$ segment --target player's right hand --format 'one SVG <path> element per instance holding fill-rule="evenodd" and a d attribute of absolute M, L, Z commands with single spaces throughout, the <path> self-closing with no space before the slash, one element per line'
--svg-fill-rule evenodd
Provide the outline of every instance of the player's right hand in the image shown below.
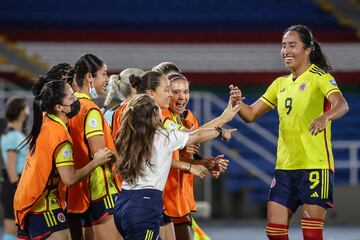
<path fill-rule="evenodd" d="M 108 162 L 112 159 L 112 154 L 111 150 L 105 147 L 105 148 L 99 150 L 95 152 L 93 160 L 96 161 L 98 166 L 102 165 Z"/>

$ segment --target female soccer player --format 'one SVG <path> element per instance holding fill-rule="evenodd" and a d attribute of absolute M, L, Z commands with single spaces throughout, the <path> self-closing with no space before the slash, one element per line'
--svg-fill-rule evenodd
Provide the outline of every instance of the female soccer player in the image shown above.
<path fill-rule="evenodd" d="M 71 239 L 66 217 L 62 207 L 65 207 L 64 198 L 65 192 L 61 192 L 61 188 L 59 188 L 60 180 L 66 185 L 69 186 L 77 182 L 86 176 L 98 166 L 108 162 L 111 158 L 112 154 L 110 150 L 106 148 L 99 150 L 94 156 L 93 160 L 79 169 L 75 170 L 74 166 L 72 140 L 68 132 L 66 124 L 67 120 L 78 114 L 80 107 L 79 102 L 75 96 L 70 85 L 61 80 L 48 82 L 45 78 L 41 78 L 34 86 L 33 91 L 35 95 L 33 106 L 33 113 L 34 121 L 30 135 L 25 139 L 25 143 L 29 145 L 29 151 L 26 163 L 15 194 L 14 203 L 14 211 L 17 223 L 19 227 L 18 234 L 18 238 L 45 239 Z"/>
<path fill-rule="evenodd" d="M 216 137 L 220 134 L 226 139 L 231 139 L 231 134 L 235 129 L 226 130 L 219 128 L 211 128 L 198 130 L 189 134 L 187 133 L 175 130 L 167 130 L 162 127 L 161 116 L 161 110 L 150 97 L 144 94 L 140 94 L 132 99 L 124 113 L 123 120 L 116 142 L 116 146 L 120 157 L 116 164 L 115 171 L 119 171 L 124 180 L 123 185 L 123 189 L 116 201 L 115 208 L 115 221 L 118 228 L 125 239 L 158 239 L 160 224 L 160 220 L 162 216 L 162 192 L 170 169 L 172 152 L 191 144 L 206 141 Z M 139 151 L 143 154 L 138 155 Z"/>
<path fill-rule="evenodd" d="M 117 131 L 119 128 L 120 121 L 114 119 L 120 119 L 121 115 L 126 105 L 132 98 L 132 97 L 136 95 L 136 89 L 132 88 L 129 78 L 132 75 L 139 77 L 145 72 L 138 68 L 127 68 L 117 75 L 111 75 L 109 83 L 109 91 L 104 102 L 104 106 L 108 106 L 111 102 L 115 95 L 118 95 L 122 101 L 120 104 L 115 106 L 111 109 L 105 111 L 104 115 L 112 130 L 115 128 L 115 131 L 112 131 L 114 139 L 115 139 Z"/>
<path fill-rule="evenodd" d="M 74 156 L 75 168 L 80 168 L 92 161 L 94 154 L 99 150 L 105 147 L 115 151 L 115 148 L 110 129 L 102 114 L 100 108 L 92 101 L 100 95 L 103 95 L 108 82 L 107 67 L 105 63 L 97 57 L 91 54 L 86 54 L 79 59 L 75 65 L 75 71 L 76 81 L 80 90 L 75 95 L 80 100 L 80 111 L 78 115 L 68 121 L 71 135 L 74 141 Z M 71 187 L 68 194 L 68 212 L 73 214 L 85 212 L 83 226 L 88 227 L 86 233 L 89 233 L 89 227 L 92 227 L 95 239 L 121 239 L 115 227 L 112 215 L 115 195 L 119 192 L 111 177 L 111 165 L 108 163 L 97 168 L 91 173 L 90 177 Z"/>
<path fill-rule="evenodd" d="M 164 213 L 172 218 L 175 229 L 176 239 L 192 239 L 192 235 L 191 228 L 193 220 L 191 212 L 196 211 L 196 208 L 194 194 L 194 177 L 192 174 L 172 168 L 170 172 L 164 192 L 164 201 L 165 209 Z M 166 117 L 163 112 L 163 119 L 165 118 L 164 124 L 165 128 L 173 128 L 185 130 L 200 128 L 199 123 L 197 119 L 190 110 L 186 108 L 190 98 L 189 83 L 185 76 L 179 73 L 174 73 L 167 76 L 169 77 L 172 95 Z M 177 152 L 180 161 L 189 162 L 196 165 L 204 165 L 213 176 L 218 177 L 220 173 L 225 171 L 228 164 L 228 160 L 223 159 L 224 155 L 220 155 L 215 158 L 210 158 L 204 159 L 197 154 L 200 145 L 191 145 Z M 213 127 L 216 122 L 210 122 L 205 125 L 205 127 Z M 174 200 L 174 194 L 176 197 L 177 201 Z M 174 185 L 179 187 L 174 188 Z M 224 122 L 219 125 L 222 126 Z"/>
<path fill-rule="evenodd" d="M 161 236 L 165 236 L 166 239 L 191 239 L 191 227 L 194 220 L 191 216 L 190 212 L 196 210 L 193 185 L 194 183 L 194 176 L 178 169 L 171 168 L 167 182 L 164 191 L 164 223 L 160 230 Z M 152 68 L 153 70 L 161 72 L 169 77 L 170 83 L 170 87 L 172 94 L 168 110 L 163 108 L 163 120 L 165 128 L 187 130 L 193 128 L 199 128 L 199 122 L 189 109 L 185 109 L 190 98 L 189 83 L 185 76 L 182 75 L 179 68 L 173 62 L 163 62 Z M 223 159 L 223 155 L 217 156 L 216 161 L 213 158 L 203 159 L 196 154 L 199 149 L 199 145 L 191 145 L 182 150 L 174 152 L 173 157 L 178 160 L 189 162 L 193 165 L 198 164 L 206 166 L 213 176 L 218 176 L 221 171 L 225 171 L 227 167 L 228 161 Z M 218 125 L 220 126 L 234 117 L 236 113 L 234 112 L 228 120 L 224 121 L 225 117 L 220 117 L 204 125 L 209 127 Z M 175 235 L 172 235 L 172 229 L 175 229 Z M 198 159 L 194 161 L 194 155 Z M 201 229 L 199 227 L 194 230 Z"/>
<path fill-rule="evenodd" d="M 349 109 L 346 101 L 342 95 L 333 76 L 329 72 L 331 67 L 323 54 L 319 44 L 314 38 L 311 32 L 305 25 L 294 25 L 285 30 L 282 40 L 281 56 L 287 68 L 292 72 L 288 75 L 277 78 L 269 87 L 263 96 L 250 106 L 242 103 L 240 90 L 236 87 L 230 85 L 230 93 L 234 102 L 240 102 L 242 106 L 238 114 L 245 122 L 252 122 L 270 110 L 277 107 L 279 116 L 279 134 L 276 167 L 271 187 L 268 205 L 268 214 L 266 232 L 269 240 L 283 240 L 288 239 L 288 231 L 289 221 L 299 206 L 302 205 L 302 218 L 301 222 L 304 240 L 322 240 L 324 222 L 327 208 L 333 207 L 333 185 L 334 161 L 331 146 L 331 121 L 341 118 Z"/>
<path fill-rule="evenodd" d="M 26 160 L 27 150 L 25 147 L 20 149 L 17 148 L 25 139 L 26 137 L 23 132 L 23 127 L 29 114 L 29 108 L 23 98 L 12 98 L 7 103 L 5 109 L 5 116 L 7 123 L 7 127 L 4 133 L 1 137 L 1 152 L 4 163 L 5 170 L 4 177 L 4 181 L 2 185 L 1 201 L 2 201 L 4 212 L 4 233 L 3 240 L 16 240 L 16 231 L 13 202 L 15 191 Z"/>

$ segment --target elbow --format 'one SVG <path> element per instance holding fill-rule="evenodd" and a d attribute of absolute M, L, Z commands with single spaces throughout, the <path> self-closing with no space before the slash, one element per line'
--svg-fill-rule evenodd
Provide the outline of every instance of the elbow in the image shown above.
<path fill-rule="evenodd" d="M 349 105 L 346 103 L 344 107 L 344 113 L 345 115 L 348 111 L 349 113 L 350 108 L 349 110 Z"/>
<path fill-rule="evenodd" d="M 70 178 L 68 179 L 62 179 L 63 183 L 67 186 L 65 187 L 70 187 L 76 183 L 75 179 Z"/>
<path fill-rule="evenodd" d="M 245 118 L 243 119 L 245 123 L 252 123 L 256 121 L 256 117 L 247 117 L 249 118 Z"/>

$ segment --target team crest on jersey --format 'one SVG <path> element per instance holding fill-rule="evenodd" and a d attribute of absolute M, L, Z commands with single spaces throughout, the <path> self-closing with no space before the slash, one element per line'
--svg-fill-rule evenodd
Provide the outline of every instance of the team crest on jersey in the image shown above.
<path fill-rule="evenodd" d="M 59 214 L 58 212 L 57 219 L 62 223 L 64 223 L 66 219 L 64 214 L 60 212 Z"/>
<path fill-rule="evenodd" d="M 97 127 L 98 123 L 96 119 L 90 119 L 88 122 L 90 127 L 94 128 Z"/>
<path fill-rule="evenodd" d="M 69 149 L 66 148 L 62 150 L 62 154 L 64 158 L 70 158 L 70 156 L 71 154 Z"/>
<path fill-rule="evenodd" d="M 177 124 L 174 122 L 170 120 L 168 122 L 167 128 L 170 129 L 176 129 L 177 128 Z"/>
<path fill-rule="evenodd" d="M 280 93 L 285 92 L 285 88 L 282 88 L 280 91 Z"/>
<path fill-rule="evenodd" d="M 271 186 L 269 187 L 273 188 L 276 184 L 276 180 L 277 179 L 273 178 L 271 184 Z"/>
<path fill-rule="evenodd" d="M 331 85 L 332 84 L 333 86 L 337 86 L 337 84 L 335 80 L 333 79 L 329 81 Z"/>
<path fill-rule="evenodd" d="M 306 82 L 304 82 L 300 84 L 298 88 L 299 91 L 302 92 L 306 89 L 307 85 Z"/>

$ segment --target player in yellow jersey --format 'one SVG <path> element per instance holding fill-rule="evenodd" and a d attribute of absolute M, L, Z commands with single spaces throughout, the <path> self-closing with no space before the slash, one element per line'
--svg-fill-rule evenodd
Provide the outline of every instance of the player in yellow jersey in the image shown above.
<path fill-rule="evenodd" d="M 326 209 L 333 207 L 333 184 L 334 162 L 331 144 L 331 121 L 342 117 L 349 109 L 346 101 L 340 91 L 333 76 L 327 72 L 331 69 L 319 45 L 308 28 L 302 25 L 295 25 L 287 29 L 284 34 L 282 40 L 281 56 L 287 68 L 291 71 L 290 75 L 279 77 L 270 85 L 264 95 L 257 101 L 249 106 L 242 102 L 241 91 L 236 87 L 230 85 L 230 93 L 234 104 L 238 102 L 243 103 L 238 114 L 245 122 L 253 122 L 268 111 L 277 107 L 279 118 L 279 131 L 276 166 L 269 197 L 266 233 L 270 240 L 288 240 L 288 224 L 298 207 L 302 204 L 302 218 L 301 222 L 304 240 L 323 240 L 322 234 Z"/>

